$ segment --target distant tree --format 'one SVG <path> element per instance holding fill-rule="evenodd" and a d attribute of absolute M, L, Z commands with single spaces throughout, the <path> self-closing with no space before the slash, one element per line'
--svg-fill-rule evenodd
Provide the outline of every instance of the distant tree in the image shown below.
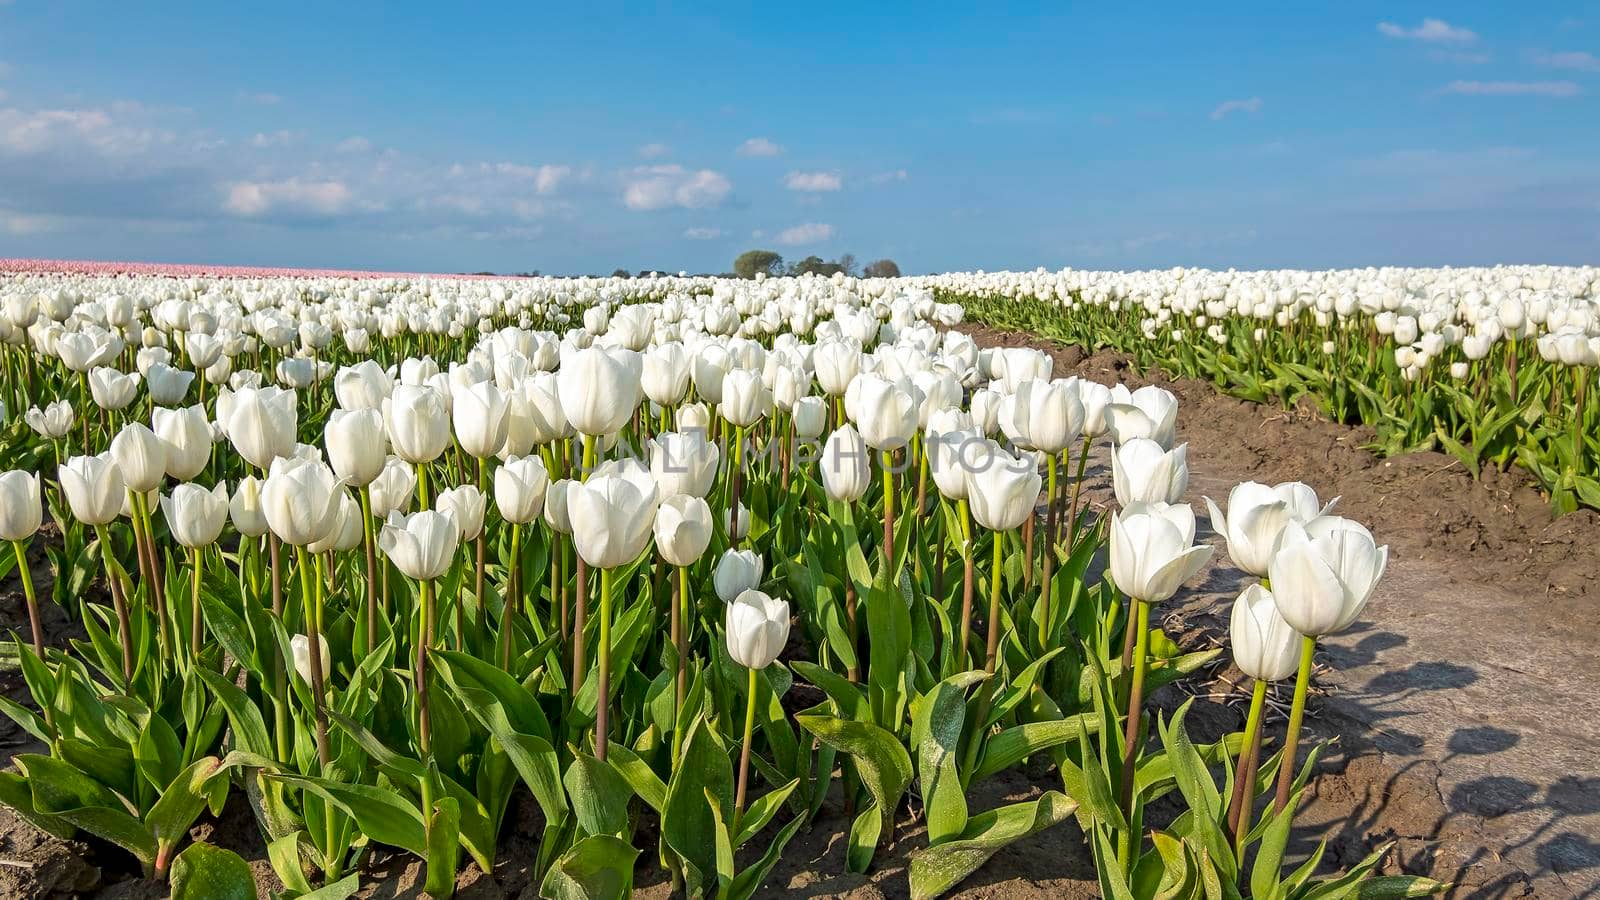
<path fill-rule="evenodd" d="M 758 273 L 764 273 L 770 276 L 777 276 L 784 272 L 784 264 L 781 255 L 773 251 L 756 249 L 747 251 L 736 258 L 733 265 L 735 274 L 741 278 L 753 279 Z"/>
<path fill-rule="evenodd" d="M 882 278 L 899 277 L 901 273 L 899 267 L 892 259 L 880 259 L 867 264 L 863 270 L 863 276 L 870 278 Z"/>
<path fill-rule="evenodd" d="M 611 277 L 616 278 L 631 278 L 629 270 L 622 268 L 617 268 L 611 273 Z"/>
<path fill-rule="evenodd" d="M 857 273 L 857 261 L 853 254 L 847 253 L 839 257 L 838 262 L 839 270 L 847 276 L 854 277 Z"/>

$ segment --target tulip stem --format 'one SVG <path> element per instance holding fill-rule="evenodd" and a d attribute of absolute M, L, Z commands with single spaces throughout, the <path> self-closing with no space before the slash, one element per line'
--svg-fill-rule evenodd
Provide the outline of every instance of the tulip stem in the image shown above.
<path fill-rule="evenodd" d="M 500 666 L 503 671 L 509 671 L 510 657 L 513 640 L 513 633 L 520 606 L 520 562 L 521 558 L 522 522 L 512 524 L 511 561 L 511 569 L 508 581 L 508 591 L 503 603 L 500 643 Z"/>
<path fill-rule="evenodd" d="M 132 650 L 131 626 L 125 597 L 122 588 L 123 569 L 116 555 L 108 530 L 104 525 L 95 525 L 94 529 L 100 545 L 102 562 L 106 567 L 114 608 L 118 621 L 118 633 L 122 651 L 124 680 L 131 686 L 134 669 Z"/>
<path fill-rule="evenodd" d="M 1046 649 L 1050 646 L 1051 628 L 1052 579 L 1054 564 L 1054 543 L 1056 531 L 1057 469 L 1055 457 L 1047 454 L 1048 478 L 1047 512 L 1041 581 L 1041 608 L 1039 641 L 1041 649 Z"/>
<path fill-rule="evenodd" d="M 42 660 L 44 656 L 42 628 L 39 618 L 38 606 L 35 591 L 26 557 L 26 543 L 20 540 L 12 541 L 12 547 L 24 590 L 25 601 L 30 623 L 35 654 Z"/>
<path fill-rule="evenodd" d="M 305 606 L 309 665 L 313 707 L 316 724 L 316 737 L 319 760 L 325 772 L 332 763 L 327 741 L 327 721 L 323 696 L 324 688 L 324 674 L 322 668 L 322 638 L 321 633 L 322 601 L 320 573 L 312 573 L 313 564 L 311 556 L 304 547 L 296 546 L 296 552 Z"/>
<path fill-rule="evenodd" d="M 989 589 L 989 600 L 985 665 L 985 671 L 992 675 L 996 669 L 1000 624 L 1001 583 L 1004 557 L 1004 532 L 997 530 L 993 532 L 993 553 L 992 568 Z"/>
<path fill-rule="evenodd" d="M 1235 774 L 1235 783 L 1228 814 L 1228 827 L 1233 832 L 1235 840 L 1236 859 L 1243 860 L 1246 835 L 1249 831 L 1254 795 L 1254 784 L 1261 740 L 1261 718 L 1269 682 L 1257 678 L 1253 684 L 1252 697 Z"/>
<path fill-rule="evenodd" d="M 363 523 L 363 539 L 366 569 L 366 637 L 364 649 L 366 655 L 370 655 L 376 647 L 377 609 L 377 579 L 372 516 L 371 515 L 370 485 L 361 487 L 360 495 Z"/>
<path fill-rule="evenodd" d="M 730 492 L 728 529 L 731 548 L 738 550 L 739 544 L 739 509 L 741 497 L 744 427 L 735 425 L 735 436 L 733 452 L 730 461 Z"/>
<path fill-rule="evenodd" d="M 672 759 L 675 765 L 681 751 L 683 726 L 681 721 L 686 690 L 687 664 L 687 653 L 690 606 L 689 581 L 688 567 L 680 566 L 677 570 L 678 590 L 672 613 L 673 630 L 672 634 L 675 647 L 675 691 Z"/>
<path fill-rule="evenodd" d="M 747 792 L 748 774 L 756 706 L 757 668 L 747 668 L 747 706 L 744 724 L 740 766 L 735 803 L 735 830 L 738 826 L 738 820 L 745 808 Z"/>
<path fill-rule="evenodd" d="M 587 564 L 579 552 L 576 556 L 576 590 L 572 645 L 572 691 L 575 698 L 583 682 L 586 671 L 585 646 L 585 633 L 587 622 L 588 587 L 587 582 Z M 594 465 L 595 449 L 595 436 L 584 434 L 583 439 L 582 462 L 579 474 L 580 480 L 586 481 Z"/>
<path fill-rule="evenodd" d="M 191 624 L 190 647 L 192 664 L 198 666 L 201 649 L 202 627 L 201 599 L 202 563 L 202 548 L 196 547 L 191 549 L 191 558 L 193 573 L 193 581 L 191 593 Z"/>
<path fill-rule="evenodd" d="M 958 671 L 967 671 L 970 652 L 970 642 L 975 573 L 975 557 L 972 539 L 970 516 L 968 502 L 964 497 L 957 501 L 957 510 L 962 536 L 961 552 L 963 560 L 963 578 L 960 635 L 956 658 Z"/>
<path fill-rule="evenodd" d="M 612 569 L 600 568 L 600 610 L 598 664 L 598 701 L 595 725 L 595 758 L 601 762 L 606 762 L 609 734 L 610 666 L 611 635 L 610 631 L 611 615 L 611 589 Z"/>
<path fill-rule="evenodd" d="M 290 663 L 281 653 L 274 654 L 275 736 L 279 762 L 289 762 L 290 747 L 287 670 Z M 272 615 L 282 624 L 282 605 L 281 544 L 276 535 L 268 533 L 268 542 L 271 572 L 272 604 Z"/>
<path fill-rule="evenodd" d="M 1134 817 L 1134 781 L 1136 763 L 1139 757 L 1144 689 L 1147 661 L 1149 622 L 1149 604 L 1141 600 L 1134 599 L 1134 620 L 1129 624 L 1137 629 L 1133 661 L 1132 679 L 1125 727 L 1121 779 L 1120 801 L 1126 820 L 1131 823 Z M 1131 828 L 1121 836 L 1127 853 L 1118 855 L 1126 868 L 1132 858 L 1131 842 L 1135 838 Z"/>
<path fill-rule="evenodd" d="M 1080 454 L 1072 488 L 1069 516 L 1068 541 L 1069 554 L 1075 541 L 1078 525 L 1078 510 L 1080 493 L 1092 440 L 1091 436 L 1085 435 L 1081 447 Z"/>
<path fill-rule="evenodd" d="M 429 509 L 429 496 L 426 464 L 420 462 L 415 465 L 417 485 L 417 493 L 419 509 L 425 511 Z"/>
<path fill-rule="evenodd" d="M 892 450 L 882 450 L 883 490 L 883 549 L 886 574 L 893 575 L 889 567 L 892 566 L 895 551 L 894 542 L 894 532 L 895 514 L 893 461 Z"/>
<path fill-rule="evenodd" d="M 1275 811 L 1281 811 L 1287 806 L 1295 777 L 1294 769 L 1310 678 L 1312 672 L 1316 641 L 1315 636 L 1303 636 L 1301 655 L 1279 773 L 1274 807 Z"/>

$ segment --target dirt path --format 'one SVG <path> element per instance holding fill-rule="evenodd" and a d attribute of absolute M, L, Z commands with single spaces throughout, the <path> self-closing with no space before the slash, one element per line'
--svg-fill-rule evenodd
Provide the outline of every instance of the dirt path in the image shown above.
<path fill-rule="evenodd" d="M 1517 472 L 1475 483 L 1451 457 L 1432 452 L 1382 460 L 1360 448 L 1370 434 L 1302 414 L 1222 397 L 1209 383 L 1136 376 L 1122 356 L 1042 343 L 1030 337 L 968 328 L 982 346 L 1037 345 L 1056 356 L 1056 375 L 1078 374 L 1107 383 L 1161 383 L 1180 396 L 1179 436 L 1190 444 L 1190 501 L 1203 512 L 1202 495 L 1221 502 L 1238 481 L 1305 481 L 1324 498 L 1342 496 L 1338 511 L 1368 525 L 1392 549 L 1388 571 L 1361 623 L 1324 643 L 1314 728 L 1341 741 L 1303 823 L 1331 840 L 1333 849 L 1355 853 L 1384 839 L 1397 839 L 1404 868 L 1452 881 L 1462 897 L 1567 897 L 1600 895 L 1600 704 L 1591 687 L 1600 681 L 1600 664 L 1592 640 L 1600 621 L 1600 518 L 1588 510 L 1551 522 L 1542 499 Z M 1199 591 L 1170 614 L 1215 634 L 1242 582 L 1221 552 Z M 1110 501 L 1103 470 L 1092 493 L 1101 504 Z M 1103 449 L 1092 471 L 1108 465 Z"/>

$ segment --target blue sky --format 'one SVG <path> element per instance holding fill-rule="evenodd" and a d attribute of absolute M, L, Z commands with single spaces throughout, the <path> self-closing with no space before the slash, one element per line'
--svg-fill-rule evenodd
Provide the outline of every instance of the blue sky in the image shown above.
<path fill-rule="evenodd" d="M 1600 4 L 1224 4 L 1208 9 L 915 4 L 621 6 L 461 3 L 409 16 L 384 3 L 159 4 L 0 0 L 0 255 L 444 271 L 608 272 L 617 267 L 724 272 L 741 249 L 896 259 L 907 272 L 962 269 L 1413 265 L 1600 262 Z"/>

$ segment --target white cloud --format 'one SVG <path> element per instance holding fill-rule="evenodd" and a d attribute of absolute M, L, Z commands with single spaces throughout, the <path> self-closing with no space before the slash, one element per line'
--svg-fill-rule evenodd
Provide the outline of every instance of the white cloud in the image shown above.
<path fill-rule="evenodd" d="M 253 147 L 261 149 L 286 146 L 296 142 L 301 137 L 299 133 L 287 130 L 278 130 L 270 133 L 257 133 L 252 137 L 250 142 Z"/>
<path fill-rule="evenodd" d="M 804 192 L 830 192 L 839 191 L 842 187 L 842 179 L 838 171 L 817 171 L 813 172 L 791 171 L 784 178 L 784 186 L 789 190 Z"/>
<path fill-rule="evenodd" d="M 675 164 L 636 167 L 627 172 L 623 200 L 628 209 L 641 211 L 678 207 L 693 209 L 709 208 L 719 205 L 731 191 L 732 185 L 728 178 L 720 173 L 710 169 L 690 170 Z"/>
<path fill-rule="evenodd" d="M 806 223 L 785 229 L 779 232 L 775 238 L 776 243 L 787 246 L 794 246 L 811 244 L 830 239 L 834 233 L 834 229 L 831 224 L 819 223 Z"/>
<path fill-rule="evenodd" d="M 1600 58 L 1591 53 L 1583 51 L 1571 52 L 1537 52 L 1532 55 L 1533 61 L 1538 65 L 1555 68 L 1586 72 L 1600 72 Z"/>
<path fill-rule="evenodd" d="M 335 180 L 312 181 L 294 177 L 277 181 L 240 181 L 229 186 L 224 206 L 225 212 L 242 217 L 254 217 L 273 212 L 282 212 L 332 216 L 344 211 L 351 205 L 352 193 L 343 182 Z"/>
<path fill-rule="evenodd" d="M 745 157 L 775 157 L 783 154 L 783 148 L 766 137 L 753 137 L 743 142 L 735 151 L 738 156 Z"/>
<path fill-rule="evenodd" d="M 1458 80 L 1452 82 L 1443 89 L 1443 93 L 1465 95 L 1490 96 L 1540 96 L 1566 98 L 1580 94 L 1580 88 L 1576 83 L 1569 81 L 1514 82 L 1510 81 L 1470 81 Z"/>
<path fill-rule="evenodd" d="M 58 227 L 58 222 L 55 217 L 47 216 L 19 214 L 0 209 L 0 229 L 6 233 L 15 236 L 24 236 L 38 234 L 54 230 Z"/>
<path fill-rule="evenodd" d="M 14 108 L 0 109 L 0 149 L 18 153 L 31 153 L 73 148 L 87 149 L 103 156 L 121 156 L 139 153 L 158 145 L 171 143 L 175 137 L 171 131 L 129 121 L 114 108 L 54 109 L 27 111 Z"/>
<path fill-rule="evenodd" d="M 712 240 L 717 239 L 727 234 L 723 229 L 714 227 L 692 227 L 687 229 L 683 233 L 683 237 L 690 240 Z"/>
<path fill-rule="evenodd" d="M 649 160 L 659 159 L 665 157 L 670 154 L 671 149 L 667 144 L 658 142 L 653 142 L 641 146 L 638 150 L 638 154 L 641 158 Z"/>
<path fill-rule="evenodd" d="M 867 179 L 870 184 L 875 185 L 881 185 L 893 182 L 904 181 L 908 179 L 908 173 L 906 169 L 902 168 L 874 174 Z"/>
<path fill-rule="evenodd" d="M 372 143 L 368 138 L 361 136 L 352 136 L 341 141 L 334 146 L 335 152 L 349 154 L 366 153 L 372 149 Z"/>
<path fill-rule="evenodd" d="M 1434 18 L 1425 18 L 1420 25 L 1408 29 L 1402 26 L 1386 21 L 1378 23 L 1377 30 L 1386 37 L 1397 39 L 1414 40 L 1430 43 L 1467 44 L 1475 43 L 1478 39 L 1478 35 L 1469 29 L 1453 26 L 1443 20 Z"/>
<path fill-rule="evenodd" d="M 1220 120 L 1235 112 L 1243 112 L 1254 113 L 1259 112 L 1263 105 L 1263 101 L 1258 97 L 1251 97 L 1246 99 L 1230 99 L 1218 105 L 1210 114 L 1211 120 Z"/>

